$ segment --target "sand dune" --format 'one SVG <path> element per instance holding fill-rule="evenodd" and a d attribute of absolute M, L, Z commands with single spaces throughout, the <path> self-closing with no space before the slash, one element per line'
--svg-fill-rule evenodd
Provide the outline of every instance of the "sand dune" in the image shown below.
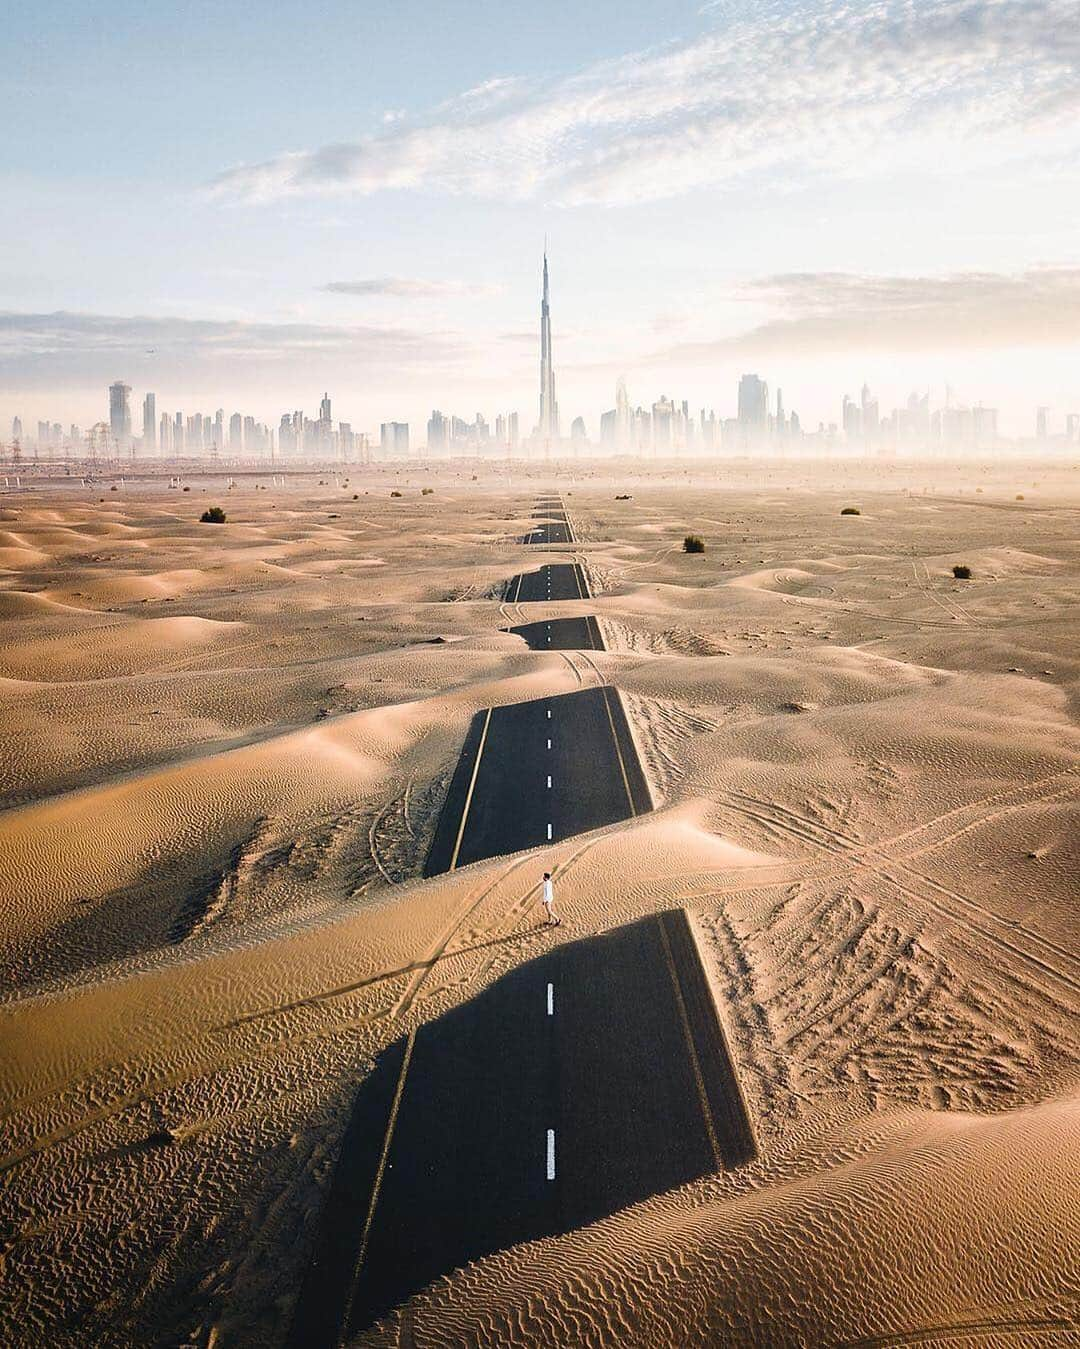
<path fill-rule="evenodd" d="M 404 1319 L 417 1345 L 450 1345 L 463 1343 L 621 1345 L 1000 1343 L 1038 1345 L 1070 1342 L 1075 1327 L 1074 1256 L 1080 1232 L 1075 1208 L 1061 1200 L 1074 1185 L 1072 1159 L 1080 1142 L 1080 1099 L 1076 1097 L 993 1119 L 917 1114 L 883 1118 L 867 1129 L 849 1125 L 787 1160 L 796 1177 L 729 1201 L 708 1192 L 661 1208 L 634 1210 L 571 1237 L 505 1253 L 474 1266 L 453 1284 L 413 1300 Z M 396 1323 L 362 1341 L 374 1345 L 399 1343 Z"/>
<path fill-rule="evenodd" d="M 105 495 L 63 484 L 12 497 L 0 514 L 0 801 L 2 1160 L 0 1338 L 11 1344 L 282 1344 L 351 1099 L 381 1050 L 547 948 L 678 906 L 692 911 L 758 1140 L 758 1161 L 652 1198 L 558 1239 L 508 1249 L 439 1281 L 363 1339 L 369 1344 L 1055 1344 L 1075 1341 L 1080 972 L 1077 910 L 1080 666 L 1074 643 L 1080 584 L 1076 488 L 1048 471 L 980 476 L 978 498 L 958 470 L 934 483 L 790 467 L 781 486 L 660 468 L 617 483 L 583 463 L 562 485 L 577 541 L 550 556 L 581 561 L 594 595 L 557 612 L 597 615 L 606 651 L 534 652 L 506 629 L 556 611 L 503 599 L 503 583 L 550 552 L 520 545 L 547 481 L 430 471 L 368 469 L 347 488 L 313 482 L 258 492 L 196 482 L 190 498 L 144 482 Z M 423 881 L 420 870 L 470 718 L 485 708 L 601 684 L 619 689 L 657 809 L 588 835 Z M 536 929 L 537 876 L 554 864 L 566 923 L 553 937 Z M 231 523 L 215 530 L 196 518 L 220 494 Z M 707 538 L 705 555 L 681 553 L 688 531 Z"/>

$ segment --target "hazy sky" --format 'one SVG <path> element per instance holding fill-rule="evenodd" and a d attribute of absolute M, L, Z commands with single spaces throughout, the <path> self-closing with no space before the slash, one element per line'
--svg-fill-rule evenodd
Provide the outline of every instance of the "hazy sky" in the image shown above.
<path fill-rule="evenodd" d="M 102 2 L 95 6 L 22 0 L 0 16 L 5 62 L 0 107 L 0 429 L 13 414 L 88 422 L 106 414 L 105 386 L 116 377 L 158 395 L 158 410 L 244 409 L 268 420 L 332 392 L 335 413 L 365 430 L 392 416 L 422 422 L 433 405 L 464 414 L 519 408 L 525 428 L 536 418 L 539 255 L 547 233 L 552 265 L 555 357 L 563 422 L 583 412 L 592 432 L 621 372 L 636 403 L 667 393 L 732 414 L 738 373 L 757 369 L 810 422 L 837 419 L 839 396 L 868 380 L 888 406 L 914 386 L 1002 407 L 1006 427 L 1029 431 L 1034 404 L 1080 411 L 1080 3 L 1076 0 L 791 0 L 731 2 L 370 0 L 363 4 Z"/>

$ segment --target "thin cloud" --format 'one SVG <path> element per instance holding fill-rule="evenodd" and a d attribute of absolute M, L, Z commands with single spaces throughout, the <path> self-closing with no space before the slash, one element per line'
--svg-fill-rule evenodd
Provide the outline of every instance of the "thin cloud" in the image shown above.
<path fill-rule="evenodd" d="M 423 331 L 389 326 L 227 321 L 152 316 L 119 316 L 59 311 L 49 314 L 0 312 L 0 375 L 44 386 L 59 378 L 116 378 L 116 371 L 145 369 L 151 351 L 153 367 L 173 375 L 211 371 L 217 375 L 273 371 L 320 362 L 388 369 L 456 364 L 474 351 L 457 333 Z"/>
<path fill-rule="evenodd" d="M 498 293 L 500 288 L 487 284 L 481 284 L 452 280 L 430 280 L 415 278 L 389 277 L 380 277 L 349 281 L 332 281 L 321 287 L 322 291 L 333 294 L 364 297 L 386 297 L 406 299 L 435 299 L 489 296 Z"/>
<path fill-rule="evenodd" d="M 1080 345 L 1080 267 L 1041 267 L 1014 274 L 971 272 L 932 277 L 884 277 L 825 272 L 764 276 L 742 288 L 741 297 L 777 308 L 776 316 L 740 334 L 706 342 L 681 343 L 656 354 L 667 361 L 694 361 L 736 356 L 768 356 L 809 357 L 851 351 L 894 353 L 955 349 L 982 350 Z"/>
<path fill-rule="evenodd" d="M 423 188 L 500 199 L 543 199 L 566 204 L 625 204 L 768 174 L 776 185 L 823 173 L 865 176 L 916 168 L 958 173 L 1030 153 L 1030 132 L 1039 131 L 1042 154 L 1067 157 L 1080 150 L 1080 32 L 1074 0 L 882 0 L 870 6 L 820 0 L 774 4 L 723 11 L 717 32 L 594 64 L 564 79 L 500 79 L 458 95 L 419 119 L 404 117 L 357 141 L 337 143 L 230 169 L 215 181 L 220 195 L 255 200 L 334 192 L 361 193 Z"/>

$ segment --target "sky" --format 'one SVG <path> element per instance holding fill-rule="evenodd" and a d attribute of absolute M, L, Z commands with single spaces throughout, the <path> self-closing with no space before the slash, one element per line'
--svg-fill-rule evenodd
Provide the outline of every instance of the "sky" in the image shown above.
<path fill-rule="evenodd" d="M 915 390 L 1000 408 L 1004 430 L 1030 435 L 1036 405 L 1049 405 L 1052 426 L 1080 407 L 1080 6 L 1077 0 L 666 0 L 548 0 L 396 0 L 365 3 L 103 0 L 95 6 L 16 0 L 0 16 L 6 60 L 0 114 L 0 438 L 14 415 L 88 424 L 107 415 L 107 384 L 121 378 L 168 411 L 242 410 L 270 422 L 331 392 L 335 415 L 366 431 L 391 418 L 422 425 L 433 407 L 465 416 L 518 410 L 526 430 L 537 418 L 539 270 L 546 237 L 551 264 L 554 353 L 562 422 L 582 414 L 592 435 L 621 374 L 636 405 L 667 395 L 733 416 L 738 375 L 757 371 L 810 426 L 839 419 L 840 397 L 869 383 L 887 410 Z"/>

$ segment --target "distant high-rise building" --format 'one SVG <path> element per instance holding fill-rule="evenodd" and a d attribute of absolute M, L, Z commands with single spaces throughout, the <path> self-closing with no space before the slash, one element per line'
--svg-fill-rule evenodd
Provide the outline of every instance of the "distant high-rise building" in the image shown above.
<path fill-rule="evenodd" d="M 631 414 L 625 379 L 621 377 L 617 381 L 616 387 L 615 424 L 614 438 L 615 448 L 620 452 L 624 452 L 630 445 L 630 426 Z"/>
<path fill-rule="evenodd" d="M 328 422 L 332 420 L 331 401 L 328 393 L 324 392 L 324 396 L 320 403 L 320 420 Z"/>
<path fill-rule="evenodd" d="M 552 355 L 548 263 L 545 249 L 543 261 L 541 320 L 540 404 L 537 434 L 542 444 L 547 445 L 559 439 L 559 423 Z"/>
<path fill-rule="evenodd" d="M 14 416 L 12 424 L 12 437 L 14 441 L 21 441 L 23 433 L 23 428 L 20 416 Z"/>
<path fill-rule="evenodd" d="M 409 428 L 407 423 L 389 422 L 380 424 L 380 446 L 382 454 L 389 457 L 407 457 L 409 452 Z"/>
<path fill-rule="evenodd" d="M 144 398 L 143 407 L 143 428 L 142 435 L 144 452 L 151 451 L 156 448 L 156 399 L 154 393 L 147 393 Z"/>
<path fill-rule="evenodd" d="M 509 414 L 507 428 L 508 444 L 508 448 L 512 450 L 517 448 L 520 443 L 519 415 L 516 411 Z"/>
<path fill-rule="evenodd" d="M 110 429 L 118 447 L 124 450 L 131 444 L 132 424 L 129 399 L 132 388 L 121 381 L 117 381 L 109 387 L 110 403 Z"/>
<path fill-rule="evenodd" d="M 755 374 L 744 374 L 740 380 L 738 388 L 738 422 L 741 436 L 744 446 L 760 444 L 766 437 L 769 423 L 769 401 L 767 384 Z"/>
<path fill-rule="evenodd" d="M 225 432 L 224 411 L 220 407 L 215 413 L 213 425 L 213 443 L 220 449 L 225 449 Z"/>
<path fill-rule="evenodd" d="M 1036 415 L 1036 439 L 1040 442 L 1045 443 L 1049 437 L 1049 407 L 1038 407 Z"/>
<path fill-rule="evenodd" d="M 587 440 L 587 434 L 584 419 L 580 416 L 573 419 L 571 426 L 571 441 L 575 448 L 579 448 L 584 446 Z"/>
<path fill-rule="evenodd" d="M 450 447 L 450 420 L 437 409 L 432 412 L 427 424 L 427 449 L 430 454 L 444 454 L 448 452 Z"/>
<path fill-rule="evenodd" d="M 845 393 L 842 402 L 842 415 L 841 422 L 847 441 L 853 444 L 861 439 L 861 411 L 859 406 Z"/>
<path fill-rule="evenodd" d="M 184 414 L 179 411 L 175 415 L 174 421 L 173 438 L 173 454 L 178 456 L 184 453 L 186 448 Z"/>
<path fill-rule="evenodd" d="M 652 443 L 654 452 L 659 455 L 668 452 L 673 448 L 673 418 L 675 410 L 674 403 L 663 394 L 659 401 L 652 405 Z"/>
<path fill-rule="evenodd" d="M 163 456 L 170 454 L 172 447 L 172 424 L 168 414 L 164 412 L 160 416 L 159 431 L 159 445 L 160 451 Z"/>
<path fill-rule="evenodd" d="M 600 419 L 600 443 L 603 448 L 611 452 L 615 452 L 618 446 L 618 408 L 603 412 Z"/>
<path fill-rule="evenodd" d="M 243 438 L 242 434 L 243 420 L 241 414 L 233 413 L 229 420 L 228 447 L 231 453 L 238 455 L 243 452 Z"/>
<path fill-rule="evenodd" d="M 998 440 L 998 409 L 986 408 L 981 405 L 972 410 L 972 432 L 974 441 L 977 448 L 992 448 Z"/>
<path fill-rule="evenodd" d="M 865 382 L 861 389 L 860 402 L 860 419 L 861 433 L 864 440 L 868 442 L 875 440 L 878 434 L 880 417 L 878 401 L 872 396 L 868 386 Z"/>

